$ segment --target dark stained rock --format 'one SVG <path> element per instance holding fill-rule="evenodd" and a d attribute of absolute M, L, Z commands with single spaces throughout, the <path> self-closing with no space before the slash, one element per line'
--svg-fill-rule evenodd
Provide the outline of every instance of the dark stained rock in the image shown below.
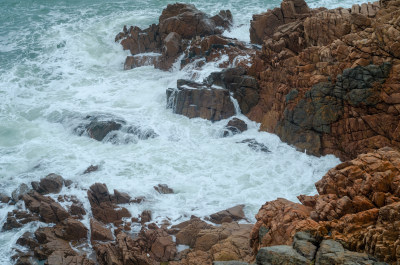
<path fill-rule="evenodd" d="M 173 189 L 169 188 L 167 184 L 159 184 L 156 186 L 154 186 L 154 189 L 161 194 L 170 194 L 174 193 Z"/>
<path fill-rule="evenodd" d="M 203 85 L 189 81 L 178 80 L 178 89 L 167 89 L 167 97 L 168 107 L 172 108 L 174 113 L 184 115 L 190 118 L 194 118 L 199 117 L 213 121 L 217 121 L 231 117 L 235 114 L 235 109 L 230 97 L 230 92 L 226 89 L 210 89 Z"/>
<path fill-rule="evenodd" d="M 120 130 L 122 126 L 126 124 L 126 122 L 111 115 L 103 114 L 98 114 L 94 115 L 88 115 L 83 119 L 82 123 L 77 126 L 74 130 L 78 135 L 87 135 L 92 138 L 98 141 L 102 141 L 110 132 Z"/>
<path fill-rule="evenodd" d="M 252 149 L 256 151 L 259 151 L 267 153 L 270 152 L 270 151 L 267 146 L 266 146 L 262 143 L 257 142 L 255 139 L 246 139 L 237 143 L 245 143 Z"/>
<path fill-rule="evenodd" d="M 209 77 L 207 77 L 206 82 L 208 86 L 215 85 L 220 86 L 227 89 L 233 93 L 233 97 L 237 100 L 242 113 L 246 114 L 258 103 L 259 99 L 259 89 L 257 79 L 253 77 L 246 74 L 246 69 L 242 67 L 238 67 L 236 68 L 227 68 L 220 72 L 215 72 L 211 73 Z"/>
<path fill-rule="evenodd" d="M 30 250 L 34 250 L 35 247 L 39 246 L 39 244 L 35 238 L 34 239 L 34 234 L 30 232 L 25 232 L 17 241 L 16 243 L 21 246 L 24 246 L 30 249 Z"/>
<path fill-rule="evenodd" d="M 226 222 L 231 223 L 229 222 L 238 221 L 246 218 L 243 211 L 244 205 L 238 205 L 225 210 L 221 211 L 210 215 L 209 221 L 214 222 L 212 223 L 220 224 Z"/>
<path fill-rule="evenodd" d="M 99 166 L 97 165 L 90 165 L 84 172 L 83 174 L 86 174 L 97 171 L 99 168 Z"/>
<path fill-rule="evenodd" d="M 91 240 L 92 242 L 95 241 L 110 241 L 114 239 L 114 238 L 110 229 L 107 228 L 99 222 L 93 219 L 90 219 Z"/>
<path fill-rule="evenodd" d="M 223 134 L 224 137 L 231 135 L 239 134 L 240 133 L 247 130 L 247 125 L 244 121 L 237 118 L 233 118 L 233 119 L 229 121 L 227 125 L 225 126 L 225 130 Z"/>
<path fill-rule="evenodd" d="M 309 260 L 313 260 L 314 259 L 316 254 L 317 248 L 319 246 L 319 242 L 308 233 L 304 232 L 299 232 L 295 234 L 293 243 L 292 247 L 300 254 Z"/>
<path fill-rule="evenodd" d="M 105 184 L 95 183 L 90 188 L 87 193 L 88 193 L 88 198 L 92 209 L 92 213 L 95 218 L 100 221 L 106 224 L 112 222 L 121 220 L 124 217 L 131 217 L 131 215 L 127 209 L 122 207 L 120 209 L 115 205 L 116 201 L 115 196 L 109 194 L 108 188 Z"/>
<path fill-rule="evenodd" d="M 40 182 L 32 182 L 31 184 L 33 189 L 39 193 L 41 194 L 58 193 L 61 191 L 64 181 L 64 180 L 60 175 L 54 174 L 50 174 L 40 180 Z"/>

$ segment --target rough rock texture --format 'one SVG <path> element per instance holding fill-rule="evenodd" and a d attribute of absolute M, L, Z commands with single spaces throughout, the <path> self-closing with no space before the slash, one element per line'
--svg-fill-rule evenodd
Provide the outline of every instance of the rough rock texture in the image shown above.
<path fill-rule="evenodd" d="M 131 215 L 127 209 L 122 207 L 120 209 L 115 205 L 117 202 L 116 196 L 110 194 L 106 185 L 99 183 L 94 183 L 90 188 L 87 193 L 90 204 L 92 209 L 92 213 L 95 218 L 100 221 L 106 224 L 121 220 L 124 217 L 131 217 Z"/>
<path fill-rule="evenodd" d="M 394 264 L 399 261 L 400 253 L 400 229 L 398 217 L 400 216 L 400 153 L 388 147 L 371 153 L 359 155 L 357 159 L 345 162 L 330 170 L 316 185 L 319 195 L 309 196 L 302 195 L 298 197 L 302 204 L 290 202 L 284 199 L 280 199 L 264 204 L 256 216 L 257 222 L 252 231 L 251 238 L 251 244 L 255 253 L 260 247 L 292 244 L 294 234 L 299 231 L 308 231 L 314 236 L 337 240 L 346 248 L 352 251 L 369 253 L 379 260 Z"/>
<path fill-rule="evenodd" d="M 5 230 L 10 230 L 14 228 L 19 228 L 23 226 L 25 224 L 34 221 L 38 221 L 39 217 L 35 215 L 25 211 L 17 210 L 13 210 L 12 212 L 8 212 L 6 221 L 3 225 L 2 229 Z"/>
<path fill-rule="evenodd" d="M 174 113 L 184 115 L 190 118 L 194 118 L 199 117 L 213 121 L 217 121 L 231 117 L 235 114 L 235 108 L 231 100 L 229 90 L 225 89 L 216 89 L 208 88 L 207 86 L 190 81 L 182 80 L 178 80 L 177 89 L 167 89 L 167 98 L 168 106 L 172 108 Z"/>
<path fill-rule="evenodd" d="M 125 51 L 129 49 L 133 56 L 128 56 L 126 60 L 124 68 L 129 69 L 139 66 L 153 64 L 158 68 L 165 70 L 169 69 L 179 56 L 185 49 L 188 45 L 190 40 L 196 37 L 202 37 L 222 33 L 224 29 L 228 28 L 232 21 L 232 16 L 229 10 L 223 10 L 218 14 L 212 17 L 196 9 L 194 5 L 187 4 L 175 3 L 167 6 L 163 11 L 159 19 L 159 24 L 154 24 L 144 30 L 131 26 L 128 31 L 126 25 L 123 30 L 116 36 L 115 41 L 120 41 Z M 161 54 L 157 56 L 134 56 L 143 53 L 148 53 L 151 52 Z"/>
<path fill-rule="evenodd" d="M 216 224 L 221 224 L 225 222 L 239 221 L 239 220 L 246 219 L 243 211 L 244 207 L 244 205 L 238 205 L 228 209 L 220 211 L 216 213 L 210 215 L 209 221 L 210 221 Z"/>
<path fill-rule="evenodd" d="M 385 146 L 400 147 L 399 129 L 400 89 L 400 49 L 399 2 L 395 0 L 356 5 L 349 9 L 338 8 L 333 10 L 319 9 L 309 9 L 303 0 L 284 0 L 281 7 L 253 17 L 251 32 L 252 41 L 263 45 L 262 51 L 253 60 L 251 71 L 255 72 L 258 78 L 260 89 L 260 99 L 257 105 L 247 114 L 249 118 L 261 123 L 261 130 L 276 133 L 282 140 L 314 155 L 333 154 L 344 160 L 354 158 L 359 154 L 369 152 Z"/>
<path fill-rule="evenodd" d="M 33 189 L 36 191 L 41 194 L 58 193 L 61 191 L 64 181 L 64 179 L 59 175 L 54 174 L 50 174 L 40 180 L 40 182 L 32 182 L 31 184 Z"/>
<path fill-rule="evenodd" d="M 104 225 L 97 221 L 93 219 L 90 220 L 91 239 L 92 243 L 94 241 L 109 241 L 114 239 L 114 238 L 110 229 L 106 228 Z"/>
<path fill-rule="evenodd" d="M 161 194 L 170 194 L 174 193 L 173 189 L 168 187 L 168 185 L 166 184 L 159 184 L 156 186 L 154 186 L 154 189 Z"/>
<path fill-rule="evenodd" d="M 31 191 L 23 196 L 23 200 L 27 209 L 28 209 L 33 213 L 38 215 L 41 221 L 48 223 L 57 223 L 62 221 L 66 219 L 70 216 L 68 212 L 58 203 L 51 198 L 40 194 L 34 191 Z"/>

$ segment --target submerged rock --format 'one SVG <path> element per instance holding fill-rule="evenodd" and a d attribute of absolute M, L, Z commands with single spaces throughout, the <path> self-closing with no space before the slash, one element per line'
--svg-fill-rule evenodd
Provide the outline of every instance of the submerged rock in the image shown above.
<path fill-rule="evenodd" d="M 246 139 L 242 141 L 237 143 L 247 143 L 248 146 L 252 149 L 256 151 L 259 151 L 267 153 L 270 152 L 270 151 L 267 146 L 266 146 L 262 143 L 257 142 L 255 139 Z"/>
<path fill-rule="evenodd" d="M 156 186 L 154 186 L 154 189 L 161 194 L 170 194 L 174 193 L 173 189 L 169 188 L 168 185 L 164 184 L 159 184 Z"/>
<path fill-rule="evenodd" d="M 229 121 L 225 127 L 224 134 L 223 132 L 223 137 L 227 137 L 228 136 L 237 134 L 242 133 L 242 132 L 247 130 L 247 125 L 244 121 L 237 118 L 233 118 L 233 119 Z"/>

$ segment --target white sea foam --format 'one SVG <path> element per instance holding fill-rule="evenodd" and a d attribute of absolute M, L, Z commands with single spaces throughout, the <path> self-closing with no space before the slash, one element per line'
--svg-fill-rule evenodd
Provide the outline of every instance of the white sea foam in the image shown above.
<path fill-rule="evenodd" d="M 201 69 L 188 65 L 180 72 L 178 62 L 172 72 L 165 72 L 146 66 L 127 71 L 122 70 L 127 51 L 122 51 L 120 45 L 112 40 L 125 24 L 134 24 L 143 27 L 156 22 L 159 14 L 168 1 L 161 6 L 155 2 L 138 1 L 144 8 L 140 10 L 125 7 L 128 3 L 110 3 L 72 9 L 67 6 L 51 8 L 47 15 L 39 15 L 36 21 L 31 15 L 41 9 L 26 11 L 31 28 L 20 28 L 10 23 L 3 24 L 11 32 L 0 39 L 1 53 L 15 53 L 15 58 L 5 62 L 0 70 L 0 170 L 0 191 L 9 194 L 20 184 L 38 180 L 50 173 L 57 173 L 76 183 L 70 188 L 61 192 L 79 197 L 90 214 L 85 188 L 96 182 L 106 183 L 110 191 L 117 189 L 135 196 L 146 196 L 146 201 L 141 204 L 125 205 L 135 216 L 143 210 L 150 209 L 156 221 L 162 221 L 166 216 L 175 223 L 188 219 L 191 215 L 204 216 L 244 202 L 247 218 L 254 222 L 254 215 L 262 204 L 277 197 L 283 197 L 294 200 L 299 193 L 312 194 L 316 192 L 313 184 L 330 168 L 340 161 L 333 156 L 317 158 L 299 152 L 279 140 L 278 136 L 258 131 L 260 125 L 251 121 L 241 114 L 236 115 L 248 124 L 248 131 L 232 137 L 220 138 L 227 121 L 211 122 L 200 119 L 189 119 L 183 116 L 173 114 L 166 106 L 165 90 L 169 87 L 176 87 L 176 79 L 193 77 L 197 81 L 201 81 L 212 72 L 220 70 L 218 66 L 221 61 L 211 62 Z M 72 133 L 75 124 L 62 123 L 61 120 L 72 113 L 84 115 L 95 112 L 107 113 L 121 117 L 129 123 L 153 129 L 160 137 L 127 144 L 116 145 L 97 141 Z M 238 0 L 228 2 L 192 2 L 202 10 L 214 14 L 220 9 L 231 9 L 235 19 L 233 29 L 224 35 L 248 42 L 248 27 L 252 14 L 262 12 L 277 5 L 277 1 L 265 6 L 260 2 L 243 2 Z M 21 229 L 9 232 L 2 232 L 0 238 L 0 264 L 8 264 L 11 250 L 19 236 L 26 231 L 34 231 L 42 223 L 32 223 Z M 267 153 L 253 150 L 245 143 L 239 143 L 246 139 L 253 139 L 267 146 L 271 152 Z M 152 187 L 160 183 L 165 183 L 175 190 L 175 194 L 158 194 Z M 4 223 L 7 213 L 14 207 L 0 205 L 0 225 Z M 311 6 L 325 5 L 331 7 L 339 5 L 339 1 L 310 1 Z M 90 165 L 100 165 L 99 171 L 83 175 L 82 172 Z M 354 2 L 346 1 L 342 3 L 349 6 Z M 88 225 L 88 215 L 83 222 Z"/>

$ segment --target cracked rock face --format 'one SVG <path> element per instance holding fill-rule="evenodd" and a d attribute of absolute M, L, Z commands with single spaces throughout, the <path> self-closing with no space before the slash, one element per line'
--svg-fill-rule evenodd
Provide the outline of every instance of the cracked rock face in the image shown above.
<path fill-rule="evenodd" d="M 247 115 L 251 119 L 261 123 L 261 130 L 276 133 L 282 140 L 314 155 L 334 154 L 343 160 L 355 158 L 359 154 L 373 151 L 385 146 L 400 147 L 399 129 L 400 99 L 400 52 L 399 1 L 378 2 L 354 6 L 350 9 L 339 8 L 334 10 L 297 8 L 306 5 L 304 1 L 282 1 L 281 7 L 253 17 L 251 33 L 253 42 L 263 44 L 261 56 L 253 61 L 253 70 L 258 72 L 259 90 L 260 101 Z"/>
<path fill-rule="evenodd" d="M 400 253 L 399 241 L 400 231 L 399 227 L 400 205 L 400 152 L 387 147 L 374 152 L 360 155 L 356 159 L 342 163 L 329 171 L 316 185 L 318 195 L 312 196 L 298 195 L 301 204 L 279 199 L 264 204 L 256 216 L 257 222 L 253 228 L 251 236 L 251 243 L 254 252 L 263 247 L 278 245 L 292 245 L 298 251 L 307 253 L 302 256 L 307 257 L 314 256 L 311 245 L 298 242 L 304 240 L 304 236 L 298 236 L 297 231 L 307 231 L 316 238 L 323 239 L 333 239 L 341 243 L 333 243 L 329 240 L 324 240 L 326 247 L 321 244 L 315 258 L 321 264 L 346 264 L 339 261 L 353 256 L 365 261 L 356 264 L 368 264 L 369 257 L 346 252 L 343 247 L 351 251 L 364 252 L 374 256 L 379 260 L 394 264 L 399 261 Z"/>

